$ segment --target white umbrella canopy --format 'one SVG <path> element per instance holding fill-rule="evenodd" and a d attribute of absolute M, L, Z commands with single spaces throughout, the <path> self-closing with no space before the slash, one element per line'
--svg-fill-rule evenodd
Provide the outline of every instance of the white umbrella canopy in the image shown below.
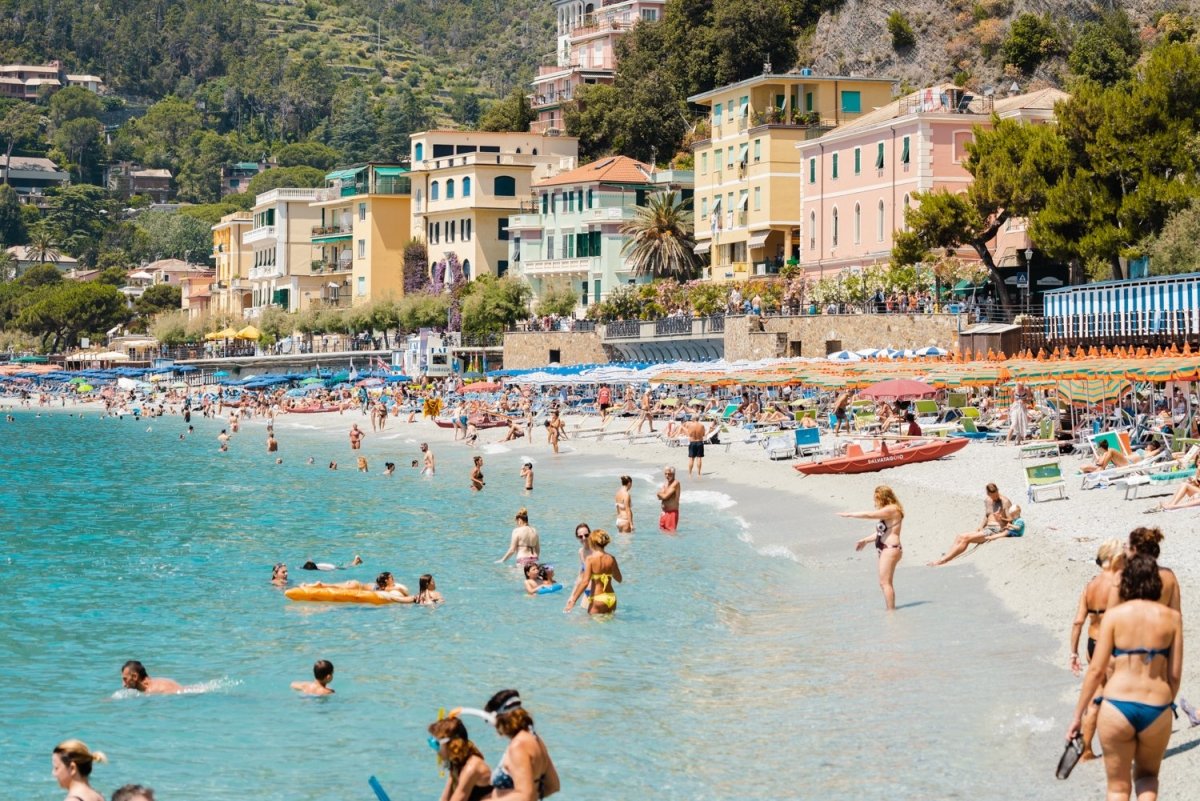
<path fill-rule="evenodd" d="M 854 352 L 846 350 L 828 354 L 826 358 L 828 361 L 843 362 L 854 362 L 862 360 L 863 357 Z"/>
<path fill-rule="evenodd" d="M 129 357 L 127 353 L 116 351 L 110 351 L 97 354 L 91 358 L 98 360 L 113 361 L 128 361 Z"/>

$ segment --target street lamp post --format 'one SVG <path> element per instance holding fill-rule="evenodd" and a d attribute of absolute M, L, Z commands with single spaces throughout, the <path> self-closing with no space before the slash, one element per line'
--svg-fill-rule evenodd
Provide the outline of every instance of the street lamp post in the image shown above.
<path fill-rule="evenodd" d="M 1032 247 L 1028 247 L 1025 251 L 1026 265 L 1026 314 L 1030 309 L 1032 292 L 1031 273 L 1031 264 L 1034 253 Z"/>

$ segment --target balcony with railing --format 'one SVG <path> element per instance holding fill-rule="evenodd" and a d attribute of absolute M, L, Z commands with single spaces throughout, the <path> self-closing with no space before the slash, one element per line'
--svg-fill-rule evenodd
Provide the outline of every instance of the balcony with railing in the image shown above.
<path fill-rule="evenodd" d="M 353 230 L 352 224 L 345 224 L 320 225 L 312 227 L 312 241 L 317 242 L 327 242 L 338 240 L 348 239 L 352 236 Z"/>
<path fill-rule="evenodd" d="M 573 99 L 573 90 L 569 88 L 565 90 L 545 90 L 531 96 L 531 106 L 535 110 L 556 106 L 569 101 Z"/>
<path fill-rule="evenodd" d="M 352 269 L 352 262 L 350 258 L 340 259 L 332 260 L 311 260 L 311 272 L 314 274 L 326 274 L 350 272 Z"/>
<path fill-rule="evenodd" d="M 541 120 L 530 123 L 530 132 L 535 134 L 549 136 L 560 136 L 565 135 L 564 123 L 560 120 Z"/>
<path fill-rule="evenodd" d="M 248 245 L 261 242 L 274 241 L 277 237 L 277 229 L 275 225 L 265 225 L 259 227 L 253 228 L 247 231 L 243 234 L 243 243 Z"/>
<path fill-rule="evenodd" d="M 258 280 L 282 277 L 284 274 L 283 266 L 277 265 L 267 265 L 252 267 L 249 272 L 249 280 Z"/>
<path fill-rule="evenodd" d="M 271 204 L 281 201 L 304 201 L 309 202 L 313 201 L 318 190 L 311 188 L 285 188 L 273 189 L 256 197 L 255 206 L 261 206 Z"/>
<path fill-rule="evenodd" d="M 536 260 L 522 262 L 522 272 L 528 276 L 560 275 L 586 273 L 590 270 L 593 260 L 589 258 L 577 258 L 575 259 L 558 259 Z"/>
<path fill-rule="evenodd" d="M 321 309 L 347 309 L 351 307 L 352 303 L 352 299 L 349 294 L 318 298 L 314 303 L 314 307 Z"/>

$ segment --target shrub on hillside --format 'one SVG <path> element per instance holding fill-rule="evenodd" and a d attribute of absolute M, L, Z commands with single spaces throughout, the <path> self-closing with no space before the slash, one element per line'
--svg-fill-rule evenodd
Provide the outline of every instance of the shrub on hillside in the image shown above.
<path fill-rule="evenodd" d="M 1000 47 L 1006 64 L 1012 64 L 1025 73 L 1032 73 L 1044 59 L 1058 52 L 1060 45 L 1056 31 L 1048 15 L 1040 16 L 1029 13 L 1023 13 L 1011 25 L 1008 36 Z"/>
<path fill-rule="evenodd" d="M 887 20 L 887 27 L 892 39 L 893 48 L 898 51 L 910 48 L 916 44 L 916 38 L 913 29 L 901 11 L 893 10 Z"/>

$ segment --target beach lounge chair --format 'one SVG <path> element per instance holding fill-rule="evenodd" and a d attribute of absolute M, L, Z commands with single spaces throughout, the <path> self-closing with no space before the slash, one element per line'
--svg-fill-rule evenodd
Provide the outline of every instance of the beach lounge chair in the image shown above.
<path fill-rule="evenodd" d="M 786 459 L 790 459 L 794 457 L 796 453 L 796 448 L 793 436 L 787 435 L 779 435 L 770 437 L 763 441 L 763 446 L 767 453 L 768 458 L 772 460 Z"/>
<path fill-rule="evenodd" d="M 794 430 L 794 454 L 800 456 L 812 455 L 821 449 L 820 436 L 819 428 L 798 428 Z"/>
<path fill-rule="evenodd" d="M 1153 495 L 1173 494 L 1179 485 L 1197 473 L 1195 468 L 1150 474 L 1133 475 L 1113 482 L 1125 488 L 1124 500 L 1132 500 Z"/>
<path fill-rule="evenodd" d="M 1107 486 L 1118 479 L 1137 474 L 1149 474 L 1159 472 L 1163 472 L 1173 465 L 1174 461 L 1166 461 L 1167 453 L 1161 452 L 1137 462 L 1120 467 L 1115 467 L 1099 471 L 1087 473 L 1081 473 L 1082 477 L 1081 488 L 1085 490 Z"/>
<path fill-rule="evenodd" d="M 1030 465 L 1025 467 L 1025 475 L 1027 495 L 1031 503 L 1040 501 L 1039 493 L 1058 492 L 1058 499 L 1066 499 L 1066 483 L 1058 461 Z"/>
<path fill-rule="evenodd" d="M 961 417 L 968 418 L 978 422 L 980 419 L 980 412 L 979 408 L 972 406 L 964 406 L 960 408 Z"/>
<path fill-rule="evenodd" d="M 962 437 L 977 440 L 983 440 L 995 436 L 989 432 L 985 432 L 978 429 L 974 419 L 963 417 L 960 422 L 962 430 L 957 432 L 952 432 L 949 436 L 956 437 Z"/>
<path fill-rule="evenodd" d="M 722 423 L 732 422 L 732 418 L 738 411 L 740 407 L 740 403 L 730 403 L 726 405 L 719 418 Z"/>
<path fill-rule="evenodd" d="M 939 421 L 941 412 L 936 401 L 931 399 L 927 400 L 918 400 L 914 401 L 913 410 L 917 421 L 922 427 L 935 424 Z"/>
<path fill-rule="evenodd" d="M 965 409 L 968 405 L 968 395 L 961 393 L 950 393 L 947 397 L 947 407 L 954 409 Z M 978 411 L 976 408 L 976 414 Z"/>

